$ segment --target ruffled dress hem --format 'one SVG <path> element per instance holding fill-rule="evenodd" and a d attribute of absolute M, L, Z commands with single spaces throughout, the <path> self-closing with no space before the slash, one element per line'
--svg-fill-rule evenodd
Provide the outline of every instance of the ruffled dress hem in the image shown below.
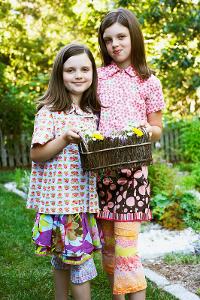
<path fill-rule="evenodd" d="M 152 219 L 152 214 L 150 210 L 148 213 L 137 212 L 139 213 L 130 213 L 122 214 L 114 213 L 107 211 L 100 211 L 97 216 L 97 219 L 103 219 L 113 221 L 127 222 L 128 221 L 148 221 Z"/>
<path fill-rule="evenodd" d="M 64 259 L 63 255 L 53 251 L 51 249 L 44 252 L 44 248 L 43 246 L 39 246 L 35 243 L 37 242 L 32 241 L 32 244 L 36 245 L 37 249 L 35 250 L 35 254 L 39 256 L 54 255 L 61 259 L 63 263 L 73 265 L 79 265 L 92 258 L 94 252 L 98 252 L 101 251 L 101 248 L 97 249 L 94 249 L 91 254 L 84 253 L 82 256 L 78 257 L 67 257 L 67 255 Z"/>
<path fill-rule="evenodd" d="M 55 255 L 61 259 L 64 263 L 69 264 L 76 265 L 81 264 L 88 259 L 92 257 L 94 251 L 95 252 L 101 250 L 102 246 L 104 243 L 103 234 L 101 229 L 100 222 L 96 218 L 95 214 L 85 213 L 78 213 L 74 215 L 51 215 L 41 214 L 37 212 L 34 226 L 32 234 L 32 243 L 36 245 L 35 254 L 43 256 L 48 255 Z"/>

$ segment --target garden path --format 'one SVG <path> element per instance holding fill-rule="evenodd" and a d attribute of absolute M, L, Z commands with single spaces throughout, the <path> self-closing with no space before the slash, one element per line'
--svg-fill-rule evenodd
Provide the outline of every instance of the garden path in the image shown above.
<path fill-rule="evenodd" d="M 188 264 L 171 264 L 164 261 L 162 257 L 166 254 L 171 252 L 194 253 L 195 251 L 193 246 L 193 242 L 198 240 L 198 236 L 190 227 L 182 231 L 172 231 L 163 228 L 157 224 L 153 224 L 149 222 L 146 225 L 141 227 L 141 232 L 139 236 L 138 247 L 139 254 L 142 260 L 142 263 L 145 269 L 147 278 L 148 276 L 148 269 L 154 272 L 154 277 L 156 277 L 156 274 L 161 275 L 169 281 L 166 286 L 172 285 L 176 284 L 176 291 L 182 293 L 181 299 L 187 300 L 188 299 L 194 300 L 195 299 L 200 299 L 197 295 L 199 295 L 197 291 L 200 287 L 200 264 L 196 265 Z M 181 286 L 194 294 L 187 296 L 179 290 Z"/>

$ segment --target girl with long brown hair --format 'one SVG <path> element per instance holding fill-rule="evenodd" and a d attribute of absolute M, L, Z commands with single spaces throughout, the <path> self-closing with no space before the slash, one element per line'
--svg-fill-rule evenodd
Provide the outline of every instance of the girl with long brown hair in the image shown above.
<path fill-rule="evenodd" d="M 97 224 L 96 215 L 98 211 L 98 205 L 95 176 L 90 172 L 86 174 L 81 167 L 78 143 L 82 140 L 78 133 L 82 130 L 96 130 L 98 121 L 97 113 L 100 109 L 100 104 L 97 97 L 97 73 L 94 59 L 91 52 L 84 44 L 69 44 L 61 49 L 56 56 L 52 70 L 49 85 L 45 95 L 38 100 L 38 110 L 36 115 L 31 147 L 32 170 L 27 204 L 27 208 L 37 209 L 36 217 L 32 235 L 33 242 L 36 246 L 35 254 L 40 255 L 52 255 L 53 274 L 56 300 L 68 300 L 70 280 L 73 299 L 78 300 L 91 300 L 90 289 L 90 282 L 97 274 L 93 259 L 93 252 L 101 249 L 101 233 Z"/>
<path fill-rule="evenodd" d="M 151 137 L 151 141 L 156 141 L 161 137 L 162 131 L 162 117 L 161 110 L 165 107 L 161 85 L 159 79 L 154 76 L 155 72 L 147 65 L 145 52 L 144 41 L 139 22 L 133 13 L 123 8 L 119 8 L 108 13 L 102 21 L 99 30 L 98 37 L 102 62 L 102 67 L 98 69 L 98 95 L 102 105 L 99 127 L 100 132 L 106 136 L 123 129 L 132 122 L 138 126 L 144 126 Z M 100 210 L 98 216 L 101 220 L 101 224 L 105 242 L 102 249 L 102 266 L 107 275 L 113 296 L 114 300 L 124 300 L 127 293 L 129 300 L 145 300 L 146 281 L 140 259 L 137 250 L 138 235 L 140 227 L 141 221 L 149 221 L 152 217 L 150 207 L 150 190 L 147 167 L 141 167 L 136 169 L 123 169 L 119 172 L 109 172 L 105 174 L 101 174 L 98 179 L 97 189 L 99 197 L 99 202 Z"/>

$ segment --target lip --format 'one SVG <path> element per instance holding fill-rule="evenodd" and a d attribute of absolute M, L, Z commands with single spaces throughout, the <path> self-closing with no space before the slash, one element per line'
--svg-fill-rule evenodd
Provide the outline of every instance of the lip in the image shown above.
<path fill-rule="evenodd" d="M 84 82 L 74 82 L 72 83 L 78 86 L 82 85 Z"/>
<path fill-rule="evenodd" d="M 117 50 L 113 51 L 114 54 L 118 54 L 121 53 L 122 50 Z"/>

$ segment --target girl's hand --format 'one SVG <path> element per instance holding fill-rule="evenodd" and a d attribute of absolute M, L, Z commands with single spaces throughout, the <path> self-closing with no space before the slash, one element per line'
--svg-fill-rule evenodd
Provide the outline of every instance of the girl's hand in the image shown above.
<path fill-rule="evenodd" d="M 151 139 L 152 136 L 153 130 L 153 129 L 151 125 L 146 121 L 144 121 L 142 120 L 139 125 L 140 126 L 146 128 L 147 133 L 149 133 Z"/>
<path fill-rule="evenodd" d="M 147 115 L 147 121 L 142 120 L 139 125 L 146 128 L 147 131 L 150 135 L 151 142 L 154 142 L 159 140 L 162 134 L 162 114 L 161 110 Z"/>
<path fill-rule="evenodd" d="M 80 129 L 76 128 L 72 128 L 68 129 L 66 133 L 63 136 L 63 137 L 66 141 L 66 142 L 70 144 L 71 143 L 77 144 L 81 142 L 82 139 L 78 133 L 80 132 Z"/>
<path fill-rule="evenodd" d="M 76 144 L 80 143 L 82 139 L 77 133 L 81 131 L 80 130 L 76 128 L 72 128 L 67 130 L 68 131 L 55 139 L 48 142 L 44 145 L 39 144 L 35 144 L 31 150 L 31 158 L 34 162 L 38 163 L 49 160 L 61 151 L 67 146 L 71 143 L 75 143 Z"/>

